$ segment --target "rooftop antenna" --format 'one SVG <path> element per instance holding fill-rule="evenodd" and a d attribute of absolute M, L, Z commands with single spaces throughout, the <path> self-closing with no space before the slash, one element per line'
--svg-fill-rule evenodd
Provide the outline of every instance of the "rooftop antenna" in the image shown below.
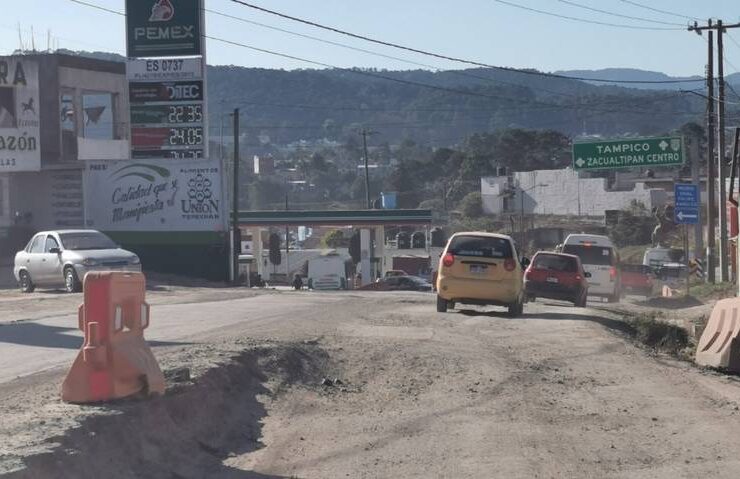
<path fill-rule="evenodd" d="M 51 44 L 51 30 L 49 29 L 47 29 L 47 47 L 46 52 L 49 53 L 51 52 L 52 45 Z"/>
<path fill-rule="evenodd" d="M 18 29 L 19 47 L 20 53 L 22 53 L 26 50 L 25 49 L 22 36 L 22 32 L 20 22 L 18 22 Z"/>
<path fill-rule="evenodd" d="M 35 44 L 35 40 L 33 27 L 31 24 L 31 51 L 35 53 L 36 51 Z"/>

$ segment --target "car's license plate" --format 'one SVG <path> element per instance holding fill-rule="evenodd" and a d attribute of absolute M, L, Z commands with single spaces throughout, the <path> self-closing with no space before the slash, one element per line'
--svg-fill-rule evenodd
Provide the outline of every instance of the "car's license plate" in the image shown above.
<path fill-rule="evenodd" d="M 471 265 L 470 268 L 470 272 L 473 274 L 485 274 L 487 270 L 487 266 L 483 265 Z"/>
<path fill-rule="evenodd" d="M 558 278 L 554 277 L 547 277 L 546 281 L 550 283 L 557 283 L 559 282 Z"/>

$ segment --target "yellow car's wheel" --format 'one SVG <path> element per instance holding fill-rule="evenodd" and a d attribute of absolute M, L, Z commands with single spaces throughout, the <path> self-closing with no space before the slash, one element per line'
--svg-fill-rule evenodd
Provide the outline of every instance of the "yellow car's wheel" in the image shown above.
<path fill-rule="evenodd" d="M 443 298 L 439 296 L 437 296 L 437 312 L 443 313 L 447 312 L 448 306 L 448 301 Z"/>

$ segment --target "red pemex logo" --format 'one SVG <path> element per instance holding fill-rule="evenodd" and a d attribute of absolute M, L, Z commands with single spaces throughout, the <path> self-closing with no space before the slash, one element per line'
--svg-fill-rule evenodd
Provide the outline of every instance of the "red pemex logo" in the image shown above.
<path fill-rule="evenodd" d="M 152 13 L 149 19 L 150 22 L 165 22 L 170 20 L 173 18 L 175 10 L 170 0 L 158 0 L 152 8 Z"/>

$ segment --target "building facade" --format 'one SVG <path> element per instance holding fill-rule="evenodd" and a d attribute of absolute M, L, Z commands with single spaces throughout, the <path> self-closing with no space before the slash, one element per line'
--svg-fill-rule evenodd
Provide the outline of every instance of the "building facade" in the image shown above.
<path fill-rule="evenodd" d="M 568 168 L 561 170 L 540 170 L 528 172 L 516 172 L 511 176 L 481 177 L 481 192 L 484 212 L 491 215 L 517 213 L 545 215 L 569 215 L 603 217 L 606 210 L 617 210 L 627 208 L 634 201 L 640 202 L 649 209 L 664 205 L 668 199 L 668 193 L 665 189 L 653 188 L 638 180 L 630 187 L 617 190 L 608 188 L 606 180 L 602 178 L 581 178 L 576 171 Z"/>
<path fill-rule="evenodd" d="M 35 54 L 0 57 L 0 177 L 0 251 L 5 262 L 36 230 L 85 227 L 85 208 L 83 186 L 83 172 L 87 160 L 126 159 L 128 145 L 125 64 L 59 54 Z"/>

